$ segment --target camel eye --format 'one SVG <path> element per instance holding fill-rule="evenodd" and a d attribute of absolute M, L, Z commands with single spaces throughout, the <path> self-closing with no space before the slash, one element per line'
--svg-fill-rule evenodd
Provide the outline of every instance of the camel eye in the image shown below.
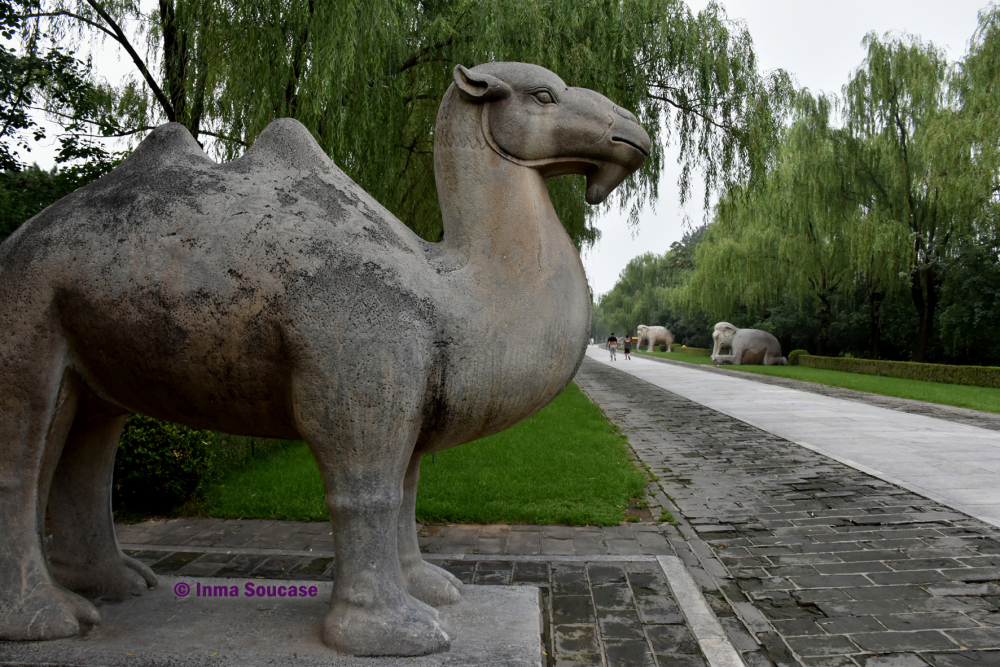
<path fill-rule="evenodd" d="M 540 104 L 553 104 L 555 101 L 553 96 L 551 92 L 544 90 L 533 92 L 532 95 Z"/>

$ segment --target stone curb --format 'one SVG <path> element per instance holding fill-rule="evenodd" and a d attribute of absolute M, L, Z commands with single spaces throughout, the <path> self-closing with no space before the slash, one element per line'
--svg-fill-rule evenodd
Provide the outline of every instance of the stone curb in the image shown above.
<path fill-rule="evenodd" d="M 679 558 L 667 556 L 659 556 L 657 560 L 667 579 L 676 600 L 711 667 L 746 667 L 744 663 L 723 629 L 718 619 L 706 603 L 699 588 Z"/>

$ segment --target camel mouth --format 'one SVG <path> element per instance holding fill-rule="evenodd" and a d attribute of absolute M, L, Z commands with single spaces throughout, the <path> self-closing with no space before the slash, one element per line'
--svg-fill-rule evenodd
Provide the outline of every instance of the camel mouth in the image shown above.
<path fill-rule="evenodd" d="M 610 141 L 614 142 L 623 143 L 630 146 L 642 154 L 646 158 L 648 158 L 649 154 L 648 150 L 645 149 L 636 143 L 625 138 L 616 136 L 612 136 Z"/>

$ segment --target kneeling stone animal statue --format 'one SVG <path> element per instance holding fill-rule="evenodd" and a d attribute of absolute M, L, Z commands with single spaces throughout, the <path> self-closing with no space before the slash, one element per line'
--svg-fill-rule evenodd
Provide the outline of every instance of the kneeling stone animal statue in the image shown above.
<path fill-rule="evenodd" d="M 637 325 L 637 336 L 639 340 L 637 346 L 641 346 L 644 340 L 648 342 L 648 347 L 647 351 L 651 352 L 656 345 L 667 345 L 667 352 L 672 352 L 672 346 L 674 342 L 674 338 L 671 332 L 663 326 L 657 326 Z"/>
<path fill-rule="evenodd" d="M 714 344 L 711 359 L 715 365 L 721 365 L 727 363 L 738 365 L 742 364 L 755 365 L 787 365 L 787 359 L 781 355 L 781 349 L 779 341 L 771 334 L 763 330 L 751 329 L 740 329 L 727 322 L 720 322 L 715 325 L 713 336 Z M 723 347 L 730 347 L 730 355 L 720 355 Z"/>
<path fill-rule="evenodd" d="M 459 601 L 463 585 L 449 573 L 420 559 L 414 516 L 420 456 L 496 433 L 540 410 L 565 387 L 582 361 L 590 328 L 590 299 L 583 266 L 548 197 L 546 176 L 585 174 L 587 202 L 597 204 L 644 162 L 651 142 L 632 114 L 591 90 L 570 87 L 546 68 L 520 63 L 489 63 L 470 69 L 458 66 L 439 110 L 435 134 L 435 171 L 445 233 L 442 243 L 425 243 L 342 172 L 297 121 L 274 120 L 241 159 L 219 165 L 205 155 L 183 126 L 169 123 L 156 129 L 113 172 L 48 207 L 0 245 L 0 572 L 0 639 L 33 641 L 72 636 L 101 621 L 98 609 L 83 596 L 122 599 L 156 584 L 154 573 L 119 550 L 111 518 L 110 488 L 117 441 L 128 414 L 140 413 L 202 429 L 305 441 L 317 459 L 335 537 L 334 587 L 322 634 L 328 646 L 356 655 L 420 655 L 448 649 L 450 639 L 433 606 Z M 379 354 L 361 354 L 373 329 L 414 332 Z M 522 343 L 527 331 L 566 343 L 554 350 Z M 47 510 L 54 540 L 47 559 L 42 538 Z"/>

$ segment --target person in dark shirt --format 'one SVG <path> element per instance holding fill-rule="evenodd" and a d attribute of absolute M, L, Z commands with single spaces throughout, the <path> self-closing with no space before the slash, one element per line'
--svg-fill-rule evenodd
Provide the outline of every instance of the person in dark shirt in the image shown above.
<path fill-rule="evenodd" d="M 630 333 L 626 335 L 623 341 L 623 350 L 626 360 L 630 360 L 631 346 L 631 335 Z"/>
<path fill-rule="evenodd" d="M 612 361 L 616 360 L 616 353 L 618 345 L 618 341 L 613 331 L 607 340 L 606 347 L 609 349 Z"/>

